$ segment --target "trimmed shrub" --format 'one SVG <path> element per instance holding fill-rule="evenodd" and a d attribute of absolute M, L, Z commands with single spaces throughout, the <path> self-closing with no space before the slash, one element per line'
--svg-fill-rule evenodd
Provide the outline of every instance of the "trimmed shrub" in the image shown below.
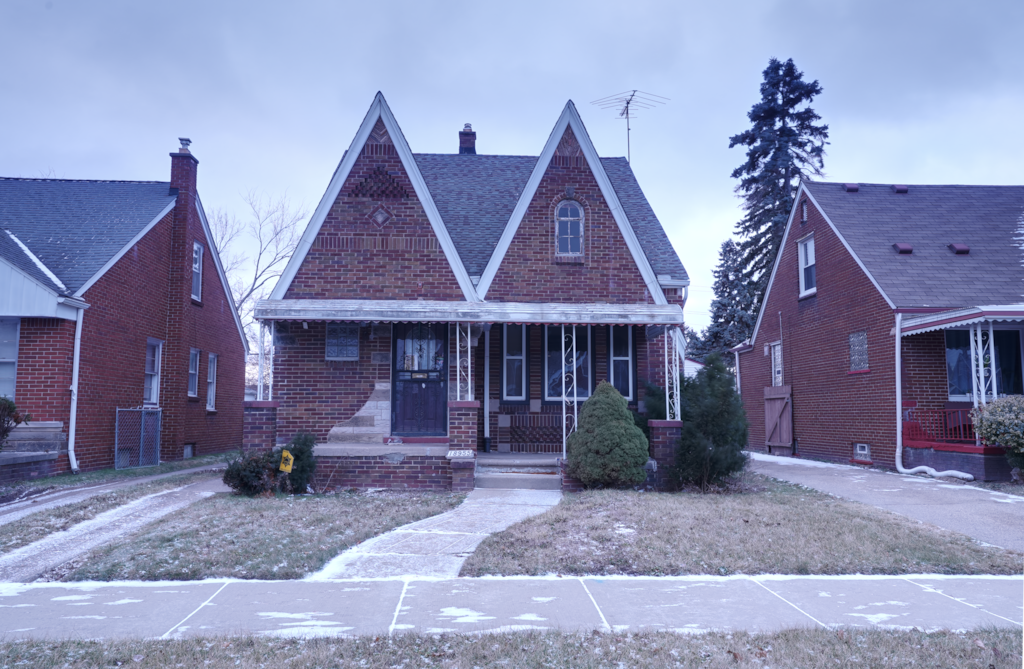
<path fill-rule="evenodd" d="M 291 473 L 286 476 L 290 488 L 289 492 L 300 494 L 307 492 L 314 477 L 317 463 L 313 453 L 315 444 L 315 437 L 309 433 L 298 433 L 286 447 L 294 459 Z M 276 449 L 277 462 L 280 463 L 281 449 Z"/>
<path fill-rule="evenodd" d="M 253 496 L 270 493 L 275 490 L 277 483 L 277 473 L 280 462 L 280 451 L 263 451 L 257 453 L 243 454 L 240 458 L 229 463 L 222 481 L 238 494 Z"/>
<path fill-rule="evenodd" d="M 6 443 L 12 430 L 19 424 L 30 422 L 31 416 L 27 414 L 23 415 L 19 412 L 14 402 L 6 397 L 0 397 L 0 451 Z"/>
<path fill-rule="evenodd" d="M 741 451 L 746 447 L 748 426 L 741 398 L 735 391 L 734 377 L 726 368 L 719 355 L 714 353 L 707 356 L 704 367 L 695 377 L 682 379 L 681 393 L 682 431 L 672 476 L 680 483 L 697 485 L 704 491 L 727 476 L 743 470 L 747 462 L 747 456 Z"/>
<path fill-rule="evenodd" d="M 986 443 L 1000 446 L 1006 449 L 1006 457 L 1011 467 L 1024 470 L 1024 396 L 1008 395 L 971 410 L 971 416 L 976 432 Z"/>
<path fill-rule="evenodd" d="M 581 406 L 578 429 L 569 437 L 567 445 L 568 455 L 567 470 L 569 475 L 577 479 L 587 487 L 604 486 L 630 486 L 642 484 L 646 478 L 645 466 L 649 456 L 649 444 L 640 428 L 635 425 L 626 401 L 610 383 L 601 381 L 593 395 Z"/>

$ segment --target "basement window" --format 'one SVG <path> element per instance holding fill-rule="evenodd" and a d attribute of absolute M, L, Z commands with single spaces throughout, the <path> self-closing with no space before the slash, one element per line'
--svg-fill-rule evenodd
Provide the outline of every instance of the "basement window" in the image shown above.
<path fill-rule="evenodd" d="M 342 361 L 359 361 L 359 326 L 355 324 L 332 322 L 327 323 L 325 354 L 325 360 Z"/>

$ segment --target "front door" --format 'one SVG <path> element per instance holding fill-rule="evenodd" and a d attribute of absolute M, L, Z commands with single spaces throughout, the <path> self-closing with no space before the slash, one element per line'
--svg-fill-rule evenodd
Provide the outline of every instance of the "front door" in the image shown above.
<path fill-rule="evenodd" d="M 396 324 L 394 332 L 394 363 L 392 432 L 396 435 L 413 436 L 444 436 L 447 432 L 447 372 L 448 328 L 446 324 Z"/>

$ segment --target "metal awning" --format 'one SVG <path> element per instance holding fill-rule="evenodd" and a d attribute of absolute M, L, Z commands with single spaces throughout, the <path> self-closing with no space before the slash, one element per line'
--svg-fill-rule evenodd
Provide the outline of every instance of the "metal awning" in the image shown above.
<path fill-rule="evenodd" d="M 1013 305 L 990 305 L 965 308 L 907 317 L 903 318 L 901 332 L 902 336 L 906 336 L 939 330 L 964 327 L 981 323 L 998 322 L 1024 322 L 1024 304 Z"/>
<path fill-rule="evenodd" d="M 523 324 L 683 325 L 683 309 L 678 305 L 586 303 L 477 302 L 421 300 L 338 300 L 286 299 L 282 300 L 261 300 L 256 303 L 255 318 L 259 320 L 282 321 L 417 322 L 508 323 Z"/>

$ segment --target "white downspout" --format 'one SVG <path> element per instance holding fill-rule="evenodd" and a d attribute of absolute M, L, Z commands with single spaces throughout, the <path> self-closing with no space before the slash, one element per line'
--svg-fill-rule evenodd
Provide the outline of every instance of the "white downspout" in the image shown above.
<path fill-rule="evenodd" d="M 741 387 L 740 366 L 739 351 L 734 351 L 735 367 L 735 372 L 736 390 L 737 394 L 742 395 Z"/>
<path fill-rule="evenodd" d="M 896 316 L 895 339 L 895 362 L 896 430 L 896 452 L 895 463 L 899 473 L 909 475 L 923 473 L 933 477 L 951 477 L 969 481 L 974 481 L 973 475 L 953 470 L 938 472 L 931 467 L 923 466 L 906 469 L 903 464 L 902 454 L 903 448 L 902 426 L 903 418 L 902 394 L 901 353 L 902 323 L 902 313 L 897 312 Z"/>
<path fill-rule="evenodd" d="M 73 358 L 72 381 L 70 388 L 71 394 L 71 400 L 69 424 L 68 447 L 69 462 L 73 473 L 77 474 L 79 470 L 75 450 L 77 419 L 78 387 L 79 379 L 81 338 L 85 309 L 79 308 L 76 322 Z"/>

